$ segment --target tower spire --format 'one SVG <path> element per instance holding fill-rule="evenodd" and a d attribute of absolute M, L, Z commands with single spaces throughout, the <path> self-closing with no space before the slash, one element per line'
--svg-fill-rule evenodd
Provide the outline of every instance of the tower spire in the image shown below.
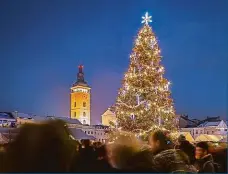
<path fill-rule="evenodd" d="M 84 79 L 83 66 L 84 65 L 79 65 L 78 68 L 77 78 L 77 82 L 80 82 L 85 83 Z"/>
<path fill-rule="evenodd" d="M 79 73 L 83 73 L 83 65 L 79 65 L 79 67 L 78 65 Z"/>
<path fill-rule="evenodd" d="M 84 66 L 83 65 L 79 65 L 78 67 L 77 80 L 73 85 L 74 86 L 78 86 L 76 85 L 83 86 L 87 86 L 88 88 L 88 85 L 84 78 L 84 74 L 83 70 Z"/>

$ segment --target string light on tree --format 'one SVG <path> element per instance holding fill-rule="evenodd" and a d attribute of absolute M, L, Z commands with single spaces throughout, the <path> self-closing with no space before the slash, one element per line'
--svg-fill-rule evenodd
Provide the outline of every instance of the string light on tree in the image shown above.
<path fill-rule="evenodd" d="M 122 84 L 122 88 L 120 88 L 120 92 L 118 94 L 116 102 L 116 113 L 118 126 L 120 126 L 124 131 L 128 131 L 141 133 L 156 128 L 156 125 L 160 125 L 160 129 L 161 128 L 174 131 L 177 127 L 175 123 L 176 123 L 175 111 L 173 105 L 173 101 L 170 95 L 169 87 L 171 83 L 166 79 L 163 76 L 165 69 L 161 64 L 161 60 L 160 49 L 158 44 L 157 39 L 149 24 L 152 18 L 147 12 L 142 18 L 143 25 L 139 31 L 136 38 L 130 57 L 130 62 L 129 67 L 123 79 Z M 123 89 L 125 91 L 123 94 Z"/>
<path fill-rule="evenodd" d="M 157 43 L 157 41 L 154 37 L 152 40 L 151 38 L 151 45 L 150 43 L 152 49 Z"/>

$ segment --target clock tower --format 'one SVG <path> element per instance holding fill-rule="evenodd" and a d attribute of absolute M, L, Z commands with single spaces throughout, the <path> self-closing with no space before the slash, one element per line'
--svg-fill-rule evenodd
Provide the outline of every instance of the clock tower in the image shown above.
<path fill-rule="evenodd" d="M 77 80 L 73 85 L 71 88 L 70 103 L 70 115 L 71 119 L 77 119 L 83 124 L 89 124 L 90 126 L 90 121 L 91 103 L 91 89 L 88 85 L 84 78 L 83 66 L 81 65 L 78 67 Z"/>

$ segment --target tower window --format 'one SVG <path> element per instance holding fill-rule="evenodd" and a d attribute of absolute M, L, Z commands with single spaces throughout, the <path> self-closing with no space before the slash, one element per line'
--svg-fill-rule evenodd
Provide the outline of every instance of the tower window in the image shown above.
<path fill-rule="evenodd" d="M 83 102 L 83 107 L 86 107 L 86 102 Z"/>
<path fill-rule="evenodd" d="M 74 112 L 74 117 L 76 117 L 76 112 Z"/>
<path fill-rule="evenodd" d="M 84 118 L 86 115 L 86 113 L 84 111 L 83 114 Z"/>
<path fill-rule="evenodd" d="M 83 124 L 86 124 L 86 122 L 87 121 L 83 120 Z M 88 133 L 89 135 L 89 132 Z"/>
<path fill-rule="evenodd" d="M 74 107 L 76 107 L 76 102 L 74 102 Z"/>

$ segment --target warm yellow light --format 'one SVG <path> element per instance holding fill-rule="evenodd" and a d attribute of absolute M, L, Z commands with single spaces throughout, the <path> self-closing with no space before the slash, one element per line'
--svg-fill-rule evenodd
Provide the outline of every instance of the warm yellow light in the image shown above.
<path fill-rule="evenodd" d="M 131 131 L 140 129 L 141 130 L 137 135 L 141 135 L 146 132 L 144 131 L 153 130 L 158 127 L 154 124 L 158 124 L 158 116 L 161 117 L 162 123 L 163 124 L 160 128 L 176 129 L 175 124 L 170 124 L 175 117 L 173 106 L 173 101 L 170 96 L 169 88 L 170 82 L 166 80 L 163 76 L 165 69 L 160 63 L 161 59 L 160 50 L 157 40 L 150 26 L 147 24 L 141 28 L 135 41 L 134 47 L 130 56 L 130 65 L 128 70 L 124 77 L 123 85 L 125 90 L 128 92 L 124 95 L 122 93 L 118 95 L 117 102 L 117 117 L 119 121 L 119 125 L 125 130 Z M 137 119 L 137 121 L 131 119 L 132 113 L 134 113 Z M 140 103 L 136 96 L 137 93 L 140 98 Z M 147 117 L 151 117 L 146 120 L 151 120 L 151 122 L 143 119 Z"/>

